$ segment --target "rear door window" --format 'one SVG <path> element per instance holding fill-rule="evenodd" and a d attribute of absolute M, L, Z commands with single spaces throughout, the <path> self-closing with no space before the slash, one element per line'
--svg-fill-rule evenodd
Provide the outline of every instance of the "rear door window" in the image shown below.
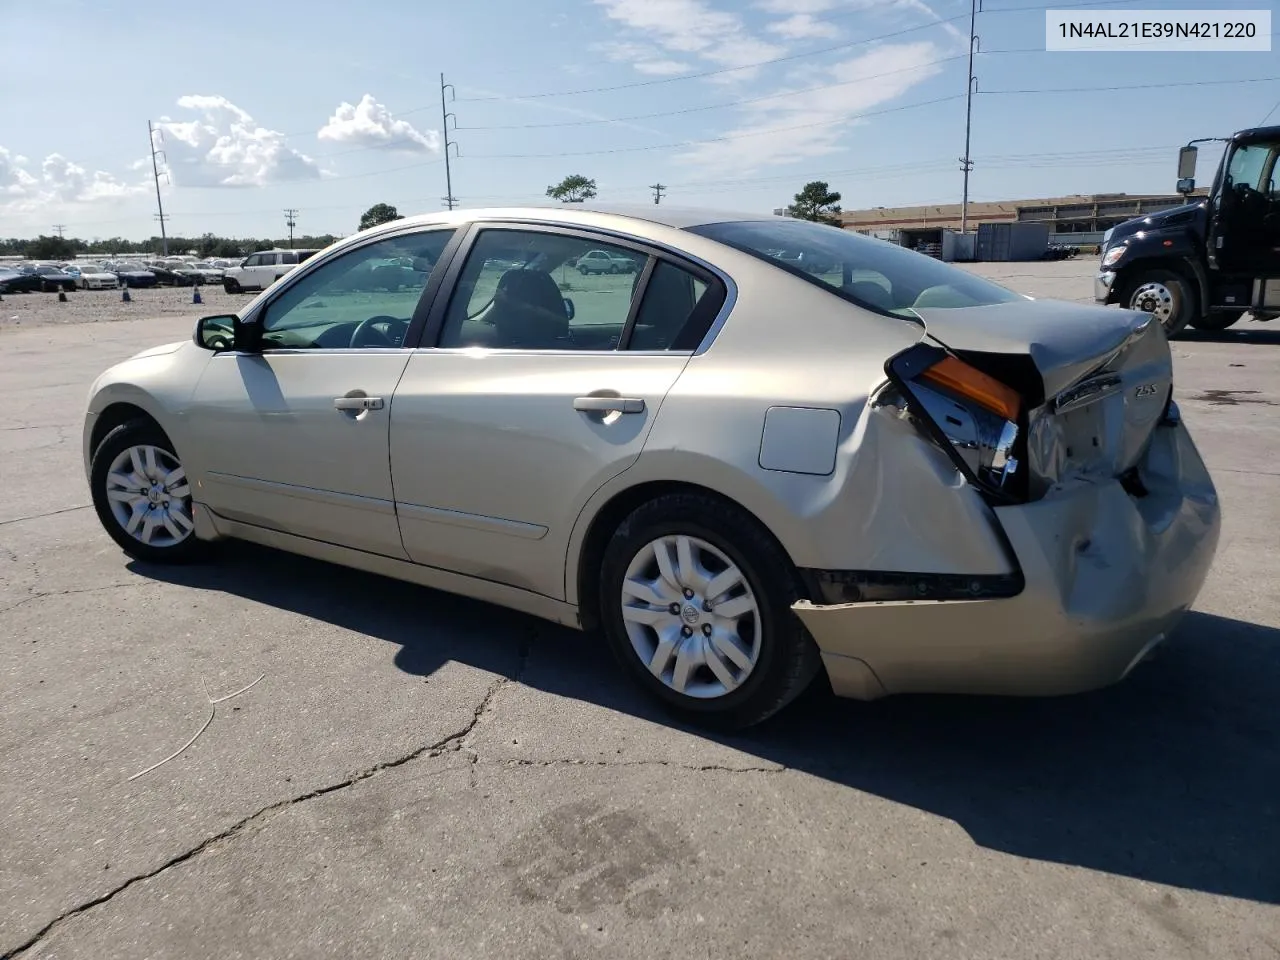
<path fill-rule="evenodd" d="M 1024 299 L 1020 294 L 962 269 L 886 241 L 864 236 L 837 227 L 781 217 L 771 220 L 727 222 L 690 227 L 690 232 L 705 236 L 755 256 L 865 308 L 909 319 L 916 318 L 915 310 L 984 306 Z"/>
<path fill-rule="evenodd" d="M 694 350 L 698 345 L 725 301 L 724 287 L 713 277 L 700 278 L 688 270 L 665 260 L 657 260 L 648 281 L 625 348 L 640 351 Z"/>

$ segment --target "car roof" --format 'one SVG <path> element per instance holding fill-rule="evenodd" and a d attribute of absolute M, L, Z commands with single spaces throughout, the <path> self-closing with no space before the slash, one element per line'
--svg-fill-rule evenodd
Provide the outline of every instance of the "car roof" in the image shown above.
<path fill-rule="evenodd" d="M 582 220 L 582 214 L 638 220 L 680 229 L 717 223 L 744 221 L 770 221 L 782 219 L 775 214 L 696 207 L 665 206 L 656 204 L 620 204 L 587 202 L 557 203 L 506 207 L 462 208 L 450 213 L 444 211 L 407 217 L 379 226 L 390 228 L 436 223 L 448 220 L 489 219 L 500 218 L 555 220 L 574 222 Z"/>

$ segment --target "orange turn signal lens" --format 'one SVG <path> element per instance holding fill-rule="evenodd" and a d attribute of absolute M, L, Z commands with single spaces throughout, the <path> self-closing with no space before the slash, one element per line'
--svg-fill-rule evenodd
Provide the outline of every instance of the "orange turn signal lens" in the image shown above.
<path fill-rule="evenodd" d="M 947 356 L 923 373 L 920 378 L 956 393 L 1011 421 L 1017 422 L 1022 405 L 1022 399 L 1015 390 L 975 368 L 952 356 Z"/>

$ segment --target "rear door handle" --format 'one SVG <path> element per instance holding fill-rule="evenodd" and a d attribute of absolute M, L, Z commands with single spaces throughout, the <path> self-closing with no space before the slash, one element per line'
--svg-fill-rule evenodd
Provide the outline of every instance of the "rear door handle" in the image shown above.
<path fill-rule="evenodd" d="M 636 414 L 643 413 L 645 409 L 645 401 L 641 398 L 626 398 L 602 396 L 587 396 L 575 398 L 573 404 L 575 410 L 587 412 L 618 412 L 624 414 Z"/>
<path fill-rule="evenodd" d="M 357 397 L 345 396 L 333 399 L 335 409 L 343 411 L 358 410 L 378 410 L 383 409 L 384 405 L 383 397 Z"/>

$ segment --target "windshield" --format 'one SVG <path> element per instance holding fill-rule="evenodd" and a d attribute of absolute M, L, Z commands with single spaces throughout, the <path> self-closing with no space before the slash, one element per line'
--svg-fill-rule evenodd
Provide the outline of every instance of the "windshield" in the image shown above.
<path fill-rule="evenodd" d="M 1023 299 L 1019 294 L 961 269 L 885 241 L 809 221 L 779 218 L 775 221 L 747 221 L 709 224 L 688 228 L 693 232 L 755 255 L 859 305 L 883 313 L 912 319 L 915 309 L 958 308 L 990 305 Z"/>

